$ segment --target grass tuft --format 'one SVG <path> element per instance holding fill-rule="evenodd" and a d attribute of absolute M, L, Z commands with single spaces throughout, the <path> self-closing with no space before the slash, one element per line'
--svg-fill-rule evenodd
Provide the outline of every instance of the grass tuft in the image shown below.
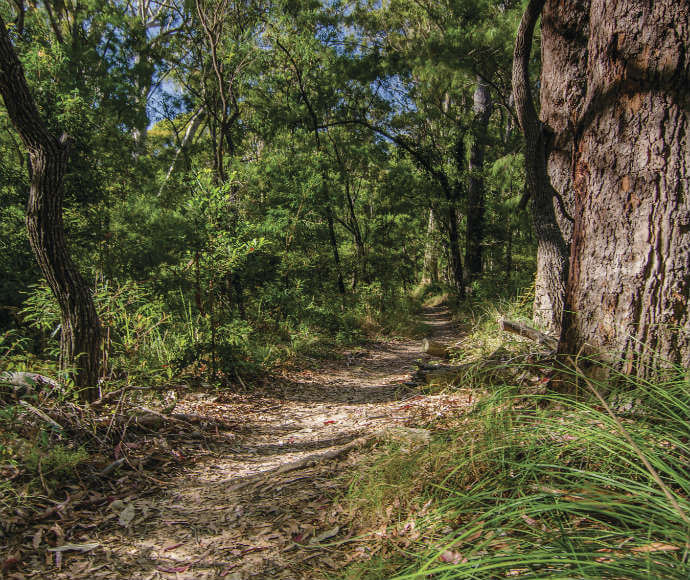
<path fill-rule="evenodd" d="M 430 446 L 412 452 L 389 445 L 382 455 L 352 481 L 348 495 L 353 524 L 360 532 L 359 546 L 344 576 L 349 579 L 494 578 L 690 578 L 690 421 L 690 388 L 683 368 L 656 382 L 623 380 L 612 375 L 598 382 L 573 371 L 572 380 L 583 386 L 576 396 L 531 388 L 549 378 L 555 369 L 526 363 L 526 344 L 499 336 L 489 327 L 496 314 L 488 309 L 477 316 L 471 345 L 457 354 L 460 359 L 478 362 L 471 382 L 486 394 L 470 413 L 440 422 Z M 481 356 L 502 348 L 503 372 L 482 373 Z M 591 395 L 587 382 L 595 392 L 608 393 L 608 400 Z M 624 393 L 613 393 L 620 384 L 626 385 Z"/>

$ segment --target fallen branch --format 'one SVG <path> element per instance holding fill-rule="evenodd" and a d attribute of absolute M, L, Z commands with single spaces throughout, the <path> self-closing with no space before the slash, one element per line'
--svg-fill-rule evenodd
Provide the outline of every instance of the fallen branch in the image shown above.
<path fill-rule="evenodd" d="M 343 446 L 324 452 L 310 455 L 305 458 L 287 464 L 275 469 L 271 470 L 249 477 L 242 481 L 228 488 L 228 491 L 238 491 L 270 476 L 272 478 L 276 476 L 304 468 L 313 466 L 321 462 L 334 459 L 358 447 L 362 446 L 371 442 L 380 435 L 376 433 L 365 437 L 360 437 Z M 218 483 L 228 483 L 227 480 Z"/>
<path fill-rule="evenodd" d="M 468 365 L 432 365 L 419 363 L 417 372 L 414 373 L 412 377 L 413 382 L 420 384 L 429 384 L 433 382 L 452 382 L 465 372 L 468 368 Z"/>
<path fill-rule="evenodd" d="M 447 346 L 441 343 L 425 338 L 422 344 L 422 351 L 427 354 L 434 356 L 445 358 L 449 357 L 449 351 Z"/>
<path fill-rule="evenodd" d="M 173 413 L 169 416 L 173 419 L 193 425 L 201 425 L 207 427 L 217 427 L 230 428 L 234 426 L 227 421 L 202 415 L 189 413 Z"/>
<path fill-rule="evenodd" d="M 22 387 L 31 387 L 37 384 L 44 384 L 56 388 L 60 387 L 59 383 L 50 377 L 35 373 L 21 371 L 23 372 L 5 372 L 0 375 L 0 381 L 13 386 Z"/>
<path fill-rule="evenodd" d="M 95 420 L 94 424 L 100 427 L 105 427 L 107 426 L 119 428 L 125 426 L 129 428 L 135 427 L 150 428 L 155 428 L 167 423 L 190 428 L 197 426 L 208 428 L 231 429 L 236 426 L 224 420 L 197 414 L 179 413 L 166 414 L 146 407 L 138 407 L 133 412 L 101 417 Z"/>
<path fill-rule="evenodd" d="M 558 345 L 558 339 L 543 333 L 536 329 L 519 322 L 512 321 L 505 319 L 499 319 L 499 327 L 504 331 L 513 333 L 541 344 L 552 350 L 556 349 Z"/>
<path fill-rule="evenodd" d="M 23 372 L 6 372 L 0 373 L 0 392 L 5 392 L 9 391 L 9 395 L 16 399 L 29 395 L 36 394 L 36 391 L 46 387 L 53 390 L 62 391 L 62 386 L 56 381 L 49 377 L 35 373 L 21 371 Z"/>
<path fill-rule="evenodd" d="M 52 426 L 61 431 L 64 430 L 62 426 L 49 416 L 45 413 L 27 402 L 22 400 L 18 403 L 23 406 L 40 418 L 45 422 L 49 423 Z"/>
<path fill-rule="evenodd" d="M 144 391 L 148 392 L 161 391 L 171 391 L 182 388 L 183 389 L 187 387 L 183 386 L 176 386 L 164 385 L 140 387 L 129 385 L 107 393 L 95 401 L 89 404 L 92 409 L 100 407 L 113 401 L 123 394 L 134 391 Z"/>

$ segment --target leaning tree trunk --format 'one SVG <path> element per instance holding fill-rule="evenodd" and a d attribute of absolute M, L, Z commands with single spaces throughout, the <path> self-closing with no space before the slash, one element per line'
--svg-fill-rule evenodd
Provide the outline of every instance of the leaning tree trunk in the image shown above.
<path fill-rule="evenodd" d="M 550 134 L 546 146 L 548 176 L 553 187 L 560 195 L 555 206 L 557 219 L 565 241 L 569 245 L 572 239 L 574 198 L 571 167 L 572 163 L 574 137 L 571 121 L 584 104 L 586 85 L 585 72 L 587 57 L 587 38 L 578 32 L 586 27 L 589 10 L 589 0 L 562 0 L 558 2 L 550 2 L 545 5 L 542 17 L 541 34 L 541 50 L 548 57 L 542 59 L 540 117 Z"/>
<path fill-rule="evenodd" d="M 491 94 L 487 83 L 482 77 L 478 75 L 474 98 L 473 110 L 474 114 L 472 131 L 473 135 L 473 142 L 470 149 L 466 239 L 466 253 L 465 262 L 468 280 L 482 274 L 482 247 L 484 239 L 485 201 L 484 181 L 482 175 L 487 137 L 488 125 L 492 110 Z"/>
<path fill-rule="evenodd" d="M 530 0 L 519 27 L 515 46 L 512 81 L 517 115 L 526 140 L 525 151 L 526 179 L 532 201 L 531 206 L 534 227 L 537 240 L 537 270 L 535 286 L 534 320 L 552 334 L 560 335 L 568 265 L 568 247 L 558 222 L 554 205 L 558 195 L 551 184 L 547 171 L 547 135 L 544 127 L 538 118 L 533 102 L 528 73 L 533 31 L 545 0 Z"/>
<path fill-rule="evenodd" d="M 60 365 L 63 369 L 73 371 L 73 378 L 83 400 L 91 400 L 96 397 L 100 366 L 100 324 L 89 289 L 67 252 L 62 217 L 63 181 L 68 159 L 68 140 L 66 135 L 59 139 L 49 131 L 41 117 L 28 87 L 21 64 L 10 41 L 4 22 L 0 17 L 0 90 L 10 118 L 28 151 L 31 164 L 31 182 L 27 212 L 27 226 L 30 243 L 39 266 L 59 304 L 61 315 Z"/>
<path fill-rule="evenodd" d="M 575 196 L 574 227 L 561 352 L 574 354 L 582 349 L 604 355 L 618 364 L 623 372 L 645 377 L 664 360 L 689 367 L 690 361 L 690 124 L 690 5 L 676 0 L 659 0 L 655 2 L 594 0 L 586 4 L 580 36 L 587 39 L 587 63 L 583 62 L 586 93 L 582 109 L 571 111 L 574 128 L 574 151 L 572 167 Z M 581 40 L 564 34 L 560 42 L 543 55 L 545 59 L 558 58 L 558 53 Z M 549 1 L 554 17 L 558 16 L 556 0 Z"/>

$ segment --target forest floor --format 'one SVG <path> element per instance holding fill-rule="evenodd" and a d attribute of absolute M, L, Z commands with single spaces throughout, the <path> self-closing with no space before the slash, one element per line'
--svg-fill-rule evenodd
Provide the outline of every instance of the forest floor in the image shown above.
<path fill-rule="evenodd" d="M 222 433 L 209 426 L 201 433 L 183 429 L 173 437 L 159 435 L 157 456 L 140 466 L 138 484 L 126 491 L 132 476 L 120 471 L 103 478 L 103 489 L 89 490 L 85 500 L 67 502 L 53 519 L 44 519 L 16 535 L 15 548 L 22 563 L 7 578 L 104 579 L 228 579 L 268 578 L 285 579 L 338 577 L 337 570 L 356 555 L 354 543 L 337 544 L 356 533 L 348 528 L 344 499 L 348 478 L 355 466 L 371 459 L 377 444 L 376 435 L 400 428 L 413 434 L 440 415 L 462 413 L 471 398 L 461 392 L 425 396 L 419 388 L 406 385 L 421 354 L 419 339 L 390 339 L 367 344 L 328 360 L 314 360 L 311 367 L 285 373 L 246 394 L 194 391 L 182 395 L 175 409 L 232 422 L 237 428 Z M 460 331 L 443 307 L 426 308 L 421 317 L 434 339 L 448 343 L 459 338 Z"/>

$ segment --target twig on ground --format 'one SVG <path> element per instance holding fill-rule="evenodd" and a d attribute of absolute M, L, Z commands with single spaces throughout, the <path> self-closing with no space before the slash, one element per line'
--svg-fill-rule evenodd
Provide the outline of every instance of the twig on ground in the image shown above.
<path fill-rule="evenodd" d="M 499 319 L 499 326 L 501 330 L 515 334 L 534 341 L 545 346 L 550 349 L 556 349 L 558 345 L 558 339 L 543 333 L 536 329 L 519 322 L 512 321 L 505 319 Z"/>

